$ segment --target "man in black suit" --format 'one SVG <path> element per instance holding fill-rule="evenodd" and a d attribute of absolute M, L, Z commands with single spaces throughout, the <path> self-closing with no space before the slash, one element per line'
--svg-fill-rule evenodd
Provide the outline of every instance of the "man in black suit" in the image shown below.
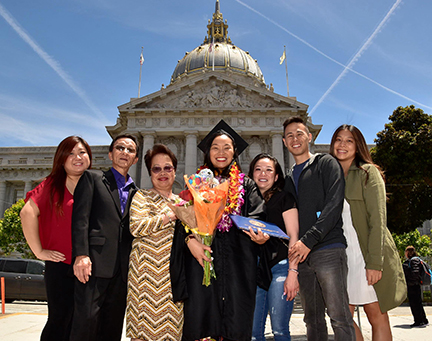
<path fill-rule="evenodd" d="M 77 278 L 75 289 L 75 308 L 70 341 L 121 340 L 123 322 L 126 305 L 128 261 L 133 237 L 129 230 L 129 209 L 136 187 L 128 173 L 130 167 L 138 161 L 138 145 L 135 136 L 124 134 L 114 138 L 109 148 L 109 157 L 112 162 L 112 167 L 109 171 L 88 170 L 81 177 L 75 189 L 72 222 L 72 240 L 74 263 L 74 273 Z"/>

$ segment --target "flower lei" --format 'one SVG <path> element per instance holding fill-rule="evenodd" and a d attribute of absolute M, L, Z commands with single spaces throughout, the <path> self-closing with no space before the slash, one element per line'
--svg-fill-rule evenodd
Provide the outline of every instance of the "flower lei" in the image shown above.
<path fill-rule="evenodd" d="M 230 170 L 229 177 L 230 175 L 229 181 L 230 180 L 226 205 L 220 221 L 216 227 L 219 231 L 224 232 L 229 231 L 233 224 L 231 219 L 229 218 L 229 214 L 240 215 L 241 211 L 244 201 L 243 197 L 245 192 L 243 187 L 245 174 L 241 173 L 236 162 L 234 162 Z M 208 168 L 206 165 L 199 167 L 197 173 L 198 173 L 203 169 Z"/>

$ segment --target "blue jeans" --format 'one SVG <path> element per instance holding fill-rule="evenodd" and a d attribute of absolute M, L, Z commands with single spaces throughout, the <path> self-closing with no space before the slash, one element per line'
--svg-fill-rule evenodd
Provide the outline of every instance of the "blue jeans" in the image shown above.
<path fill-rule="evenodd" d="M 268 291 L 258 287 L 256 295 L 256 301 L 253 325 L 252 340 L 257 341 L 265 341 L 264 333 L 267 314 L 270 314 L 272 330 L 275 341 L 290 341 L 291 339 L 289 328 L 289 323 L 293 308 L 293 301 L 286 301 L 286 296 L 283 295 L 284 289 L 284 282 L 287 276 L 289 265 L 287 260 L 283 260 L 272 267 L 272 281 Z"/>
<path fill-rule="evenodd" d="M 355 333 L 353 325 L 353 320 L 349 308 L 347 289 L 347 262 L 346 253 L 344 248 L 332 248 L 330 249 L 318 250 L 309 254 L 306 260 L 299 265 L 299 274 L 300 294 L 304 310 L 304 322 L 306 323 L 308 340 L 315 340 L 324 341 L 328 340 L 327 328 L 325 318 L 325 307 L 331 320 L 335 341 L 355 341 Z"/>

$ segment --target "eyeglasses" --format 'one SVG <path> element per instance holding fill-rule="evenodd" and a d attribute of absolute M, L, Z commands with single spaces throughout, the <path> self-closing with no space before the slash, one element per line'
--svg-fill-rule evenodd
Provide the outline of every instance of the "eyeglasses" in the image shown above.
<path fill-rule="evenodd" d="M 131 148 L 126 147 L 122 145 L 117 145 L 113 147 L 120 152 L 125 152 L 129 154 L 135 154 L 136 152 L 136 150 Z"/>
<path fill-rule="evenodd" d="M 155 166 L 150 170 L 155 174 L 157 174 L 161 172 L 162 171 L 169 173 L 173 171 L 174 169 L 174 167 L 172 166 L 164 166 L 163 168 L 159 166 Z"/>

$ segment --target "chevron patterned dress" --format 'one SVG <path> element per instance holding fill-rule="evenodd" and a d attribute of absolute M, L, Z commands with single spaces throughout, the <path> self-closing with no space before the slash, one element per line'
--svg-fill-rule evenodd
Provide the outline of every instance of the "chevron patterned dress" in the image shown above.
<path fill-rule="evenodd" d="M 135 238 L 133 242 L 129 265 L 127 306 L 126 325 L 126 337 L 154 341 L 181 340 L 183 323 L 183 303 L 173 303 L 169 269 L 170 258 L 175 222 L 163 225 L 163 214 L 169 210 L 164 198 L 158 194 L 147 190 L 140 190 L 134 196 L 130 210 L 130 231 Z"/>

